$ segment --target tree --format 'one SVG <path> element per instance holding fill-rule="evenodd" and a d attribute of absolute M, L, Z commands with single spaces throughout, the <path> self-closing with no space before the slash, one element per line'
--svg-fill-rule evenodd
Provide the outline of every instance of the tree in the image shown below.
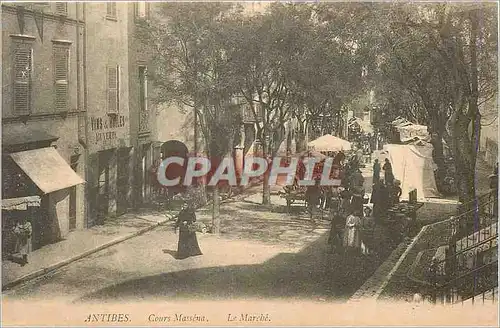
<path fill-rule="evenodd" d="M 477 147 L 480 133 L 480 119 L 479 104 L 491 98 L 496 92 L 496 46 L 496 24 L 494 7 L 486 4 L 468 5 L 435 4 L 431 5 L 396 4 L 381 12 L 379 18 L 384 24 L 373 25 L 380 31 L 381 55 L 380 71 L 382 79 L 392 82 L 379 84 L 383 87 L 396 83 L 399 87 L 395 88 L 397 95 L 402 95 L 416 105 L 407 107 L 405 116 L 423 121 L 428 127 L 433 137 L 432 141 L 435 149 L 434 161 L 442 167 L 442 139 L 447 139 L 451 145 L 455 161 L 456 178 L 460 201 L 468 202 L 475 198 L 474 184 Z M 394 90 L 386 90 L 385 95 L 389 94 Z"/>
<path fill-rule="evenodd" d="M 265 158 L 274 158 L 282 141 L 285 137 L 285 126 L 290 116 L 290 109 L 287 103 L 289 92 L 285 71 L 290 61 L 290 57 L 293 53 L 294 40 L 297 31 L 284 13 L 272 5 L 270 10 L 266 14 L 242 18 L 239 27 L 233 30 L 227 46 L 228 51 L 227 55 L 232 65 L 231 70 L 233 78 L 233 85 L 237 86 L 241 95 L 249 106 L 255 122 L 256 136 L 262 146 L 262 153 Z M 263 204 L 270 204 L 269 170 L 264 173 L 263 190 Z"/>
<path fill-rule="evenodd" d="M 153 68 L 151 76 L 156 92 L 155 102 L 179 103 L 181 109 L 192 108 L 195 114 L 195 123 L 200 127 L 207 146 L 207 154 L 210 159 L 219 159 L 231 152 L 235 135 L 238 131 L 239 113 L 230 102 L 235 93 L 230 79 L 228 59 L 224 48 L 226 36 L 226 31 L 230 30 L 229 26 L 234 23 L 234 17 L 238 17 L 241 8 L 229 4 L 215 3 L 163 3 L 159 5 L 158 15 L 150 20 L 142 22 L 138 37 L 148 47 L 153 48 Z M 220 199 L 217 184 L 212 191 L 213 205 L 212 217 L 215 233 L 220 233 L 220 217 L 219 213 Z M 218 164 L 218 160 L 213 163 Z"/>

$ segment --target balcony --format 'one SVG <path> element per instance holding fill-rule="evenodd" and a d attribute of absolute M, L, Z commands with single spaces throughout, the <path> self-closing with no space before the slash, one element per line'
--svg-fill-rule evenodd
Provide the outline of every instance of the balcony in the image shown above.
<path fill-rule="evenodd" d="M 139 113 L 139 135 L 140 137 L 149 135 L 151 132 L 151 128 L 149 120 L 149 111 L 145 110 L 141 110 Z"/>

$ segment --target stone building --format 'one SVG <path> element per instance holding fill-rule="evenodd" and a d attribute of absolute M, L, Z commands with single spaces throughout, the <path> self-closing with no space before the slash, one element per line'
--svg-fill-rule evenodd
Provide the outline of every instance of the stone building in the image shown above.
<path fill-rule="evenodd" d="M 71 230 L 86 228 L 99 223 L 106 217 L 122 214 L 132 207 L 140 206 L 150 195 L 147 171 L 153 162 L 151 113 L 147 93 L 147 57 L 134 36 L 137 19 L 148 15 L 149 5 L 144 2 L 44 2 L 37 3 L 19 2 L 15 3 L 2 3 L 2 160 L 3 200 L 24 197 L 41 197 L 40 207 L 27 213 L 15 213 L 30 217 L 33 222 L 36 247 L 64 238 Z M 4 217 L 13 211 L 3 207 Z M 9 225 L 5 218 L 3 228 L 8 231 Z"/>
<path fill-rule="evenodd" d="M 32 247 L 36 248 L 65 236 L 72 230 L 86 227 L 84 178 L 86 169 L 84 130 L 84 89 L 82 76 L 83 34 L 82 7 L 75 3 L 19 3 L 2 3 L 2 171 L 3 199 L 17 199 L 21 197 L 41 197 L 41 207 L 34 209 L 28 207 L 28 213 L 7 210 L 2 206 L 2 227 L 4 233 L 14 222 L 16 214 L 30 217 L 34 230 Z"/>

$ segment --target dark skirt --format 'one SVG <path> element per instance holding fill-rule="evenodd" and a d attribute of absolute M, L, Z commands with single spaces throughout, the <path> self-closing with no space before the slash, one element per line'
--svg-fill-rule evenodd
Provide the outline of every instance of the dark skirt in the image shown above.
<path fill-rule="evenodd" d="M 178 244 L 177 259 L 184 259 L 193 256 L 203 255 L 197 242 L 196 232 L 191 232 L 186 229 L 181 228 L 179 232 L 179 239 Z"/>

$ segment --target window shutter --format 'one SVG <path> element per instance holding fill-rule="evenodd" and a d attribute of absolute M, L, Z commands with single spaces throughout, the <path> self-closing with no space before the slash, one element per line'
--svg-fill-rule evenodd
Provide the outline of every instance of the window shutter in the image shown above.
<path fill-rule="evenodd" d="M 60 15 L 67 16 L 68 13 L 67 8 L 67 3 L 65 2 L 56 2 L 56 14 Z"/>
<path fill-rule="evenodd" d="M 69 49 L 64 47 L 54 47 L 54 62 L 55 98 L 55 110 L 63 112 L 68 111 L 69 84 L 69 71 Z"/>
<path fill-rule="evenodd" d="M 116 2 L 107 2 L 107 16 L 114 17 L 116 17 Z"/>
<path fill-rule="evenodd" d="M 31 46 L 26 44 L 18 44 L 15 49 L 14 60 L 15 73 L 14 84 L 14 112 L 30 112 L 31 92 L 32 63 L 33 54 Z"/>
<path fill-rule="evenodd" d="M 119 109 L 119 69 L 118 65 L 113 67 L 108 67 L 107 81 L 108 95 L 108 113 L 117 113 Z"/>

